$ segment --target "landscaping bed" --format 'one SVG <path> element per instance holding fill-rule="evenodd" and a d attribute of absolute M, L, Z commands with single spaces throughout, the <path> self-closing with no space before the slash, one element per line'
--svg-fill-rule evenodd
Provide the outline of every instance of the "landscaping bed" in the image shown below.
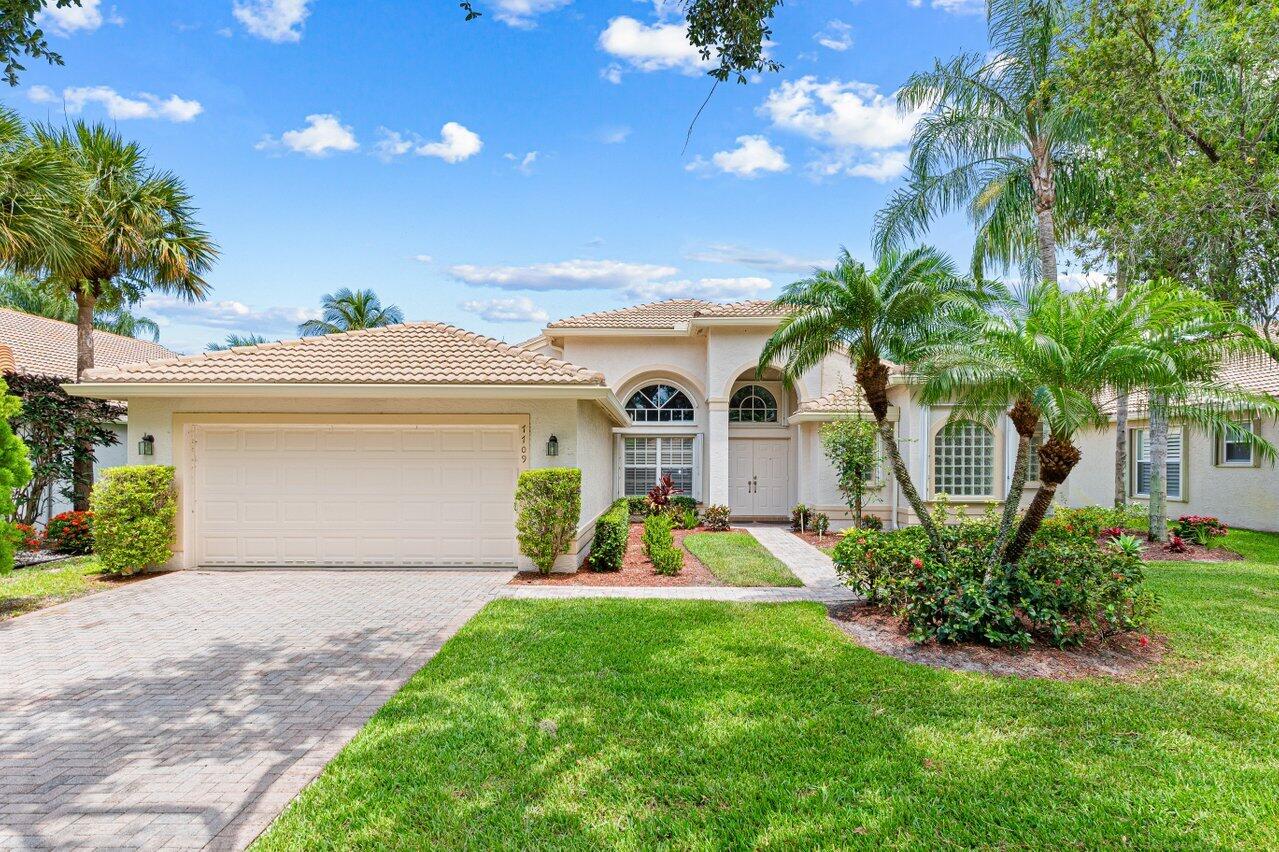
<path fill-rule="evenodd" d="M 630 522 L 628 529 L 627 550 L 620 570 L 596 572 L 585 566 L 573 573 L 554 573 L 543 575 L 537 572 L 520 572 L 512 579 L 511 584 L 545 585 L 632 586 L 669 587 L 723 585 L 709 569 L 683 546 L 683 539 L 690 534 L 705 530 L 671 530 L 675 544 L 683 556 L 683 567 L 678 574 L 668 576 L 657 573 L 645 555 L 642 543 L 643 524 Z"/>
<path fill-rule="evenodd" d="M 799 538 L 809 544 L 828 554 L 830 553 L 843 536 L 843 530 L 828 532 L 823 536 L 819 536 L 815 533 L 811 531 L 806 531 L 800 532 L 792 530 L 791 534 Z"/>

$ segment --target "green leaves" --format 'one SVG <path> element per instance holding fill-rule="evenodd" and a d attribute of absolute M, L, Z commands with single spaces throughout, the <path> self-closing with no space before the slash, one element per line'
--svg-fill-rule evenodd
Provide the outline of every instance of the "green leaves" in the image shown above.
<path fill-rule="evenodd" d="M 116 574 L 127 575 L 162 566 L 171 558 L 177 510 L 173 467 L 158 465 L 142 465 L 107 469 L 93 490 L 91 499 L 95 551 L 104 570 Z"/>
<path fill-rule="evenodd" d="M 549 573 L 558 557 L 567 552 L 575 537 L 581 509 L 581 470 L 574 468 L 540 468 L 521 472 L 518 478 L 515 497 L 517 538 L 521 553 L 529 558 L 542 574 Z"/>

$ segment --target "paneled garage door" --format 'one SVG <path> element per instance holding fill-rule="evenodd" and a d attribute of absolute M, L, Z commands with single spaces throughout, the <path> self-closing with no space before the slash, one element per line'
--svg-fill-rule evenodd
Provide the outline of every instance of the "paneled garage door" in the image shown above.
<path fill-rule="evenodd" d="M 506 425 L 422 426 L 195 426 L 192 447 L 194 545 L 200 566 L 421 566 L 514 566 L 516 558 L 513 497 L 520 464 L 520 427 Z"/>

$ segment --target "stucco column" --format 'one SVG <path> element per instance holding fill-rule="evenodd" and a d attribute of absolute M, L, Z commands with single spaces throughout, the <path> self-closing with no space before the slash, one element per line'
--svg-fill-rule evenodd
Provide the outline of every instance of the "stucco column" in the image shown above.
<path fill-rule="evenodd" d="M 729 422 L 728 399 L 708 399 L 707 450 L 707 469 L 705 473 L 707 484 L 708 503 L 712 505 L 729 505 Z"/>

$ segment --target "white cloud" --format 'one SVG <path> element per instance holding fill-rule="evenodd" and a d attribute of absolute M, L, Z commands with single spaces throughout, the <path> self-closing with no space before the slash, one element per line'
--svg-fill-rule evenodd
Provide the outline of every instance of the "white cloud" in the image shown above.
<path fill-rule="evenodd" d="M 620 85 L 623 78 L 623 69 L 618 63 L 611 63 L 600 71 L 600 77 L 607 82 L 616 85 Z"/>
<path fill-rule="evenodd" d="M 979 14 L 985 11 L 985 0 L 931 0 L 930 7 L 954 14 Z M 909 5 L 917 8 L 923 6 L 923 0 L 909 0 Z"/>
<path fill-rule="evenodd" d="M 723 301 L 758 298 L 773 286 L 770 280 L 759 277 L 740 277 L 736 278 L 705 278 L 693 280 L 689 279 L 644 283 L 626 289 L 627 295 L 634 299 L 648 301 L 678 298 L 692 298 Z"/>
<path fill-rule="evenodd" d="M 432 255 L 422 254 L 418 254 L 414 255 L 412 259 L 418 262 L 428 264 L 434 261 Z"/>
<path fill-rule="evenodd" d="M 831 266 L 831 259 L 807 259 L 767 249 L 758 249 L 727 243 L 713 243 L 685 253 L 685 257 L 691 261 L 740 265 L 772 272 L 806 273 L 817 267 Z"/>
<path fill-rule="evenodd" d="M 413 148 L 415 143 L 400 133 L 381 126 L 378 130 L 380 137 L 375 146 L 375 154 L 385 162 L 408 153 Z"/>
<path fill-rule="evenodd" d="M 674 267 L 607 260 L 574 259 L 566 261 L 534 264 L 522 266 L 486 266 L 465 264 L 452 266 L 449 271 L 458 280 L 473 286 L 489 286 L 507 290 L 623 290 L 676 275 L 678 270 Z"/>
<path fill-rule="evenodd" d="M 359 144 L 350 126 L 342 124 L 335 114 L 313 114 L 306 117 L 307 127 L 284 132 L 278 140 L 267 135 L 255 147 L 262 151 L 282 147 L 294 152 L 314 157 L 323 157 L 334 151 L 345 152 L 359 149 Z"/>
<path fill-rule="evenodd" d="M 465 301 L 459 305 L 463 310 L 477 315 L 489 322 L 546 322 L 549 318 L 547 312 L 526 297 L 515 297 Z"/>
<path fill-rule="evenodd" d="M 480 136 L 457 122 L 449 121 L 442 126 L 440 141 L 423 144 L 414 149 L 414 153 L 421 156 L 436 157 L 450 163 L 457 163 L 477 154 L 484 147 Z"/>
<path fill-rule="evenodd" d="M 622 125 L 624 126 L 614 126 L 604 127 L 599 130 L 597 138 L 602 144 L 620 144 L 625 142 L 629 137 L 633 131 L 631 127 Z"/>
<path fill-rule="evenodd" d="M 685 167 L 690 171 L 713 167 L 725 173 L 748 179 L 752 179 L 765 172 L 774 173 L 786 171 L 789 167 L 782 149 L 773 146 L 766 137 L 759 135 L 745 135 L 737 138 L 738 147 L 731 150 L 715 152 L 709 162 L 699 158 Z"/>
<path fill-rule="evenodd" d="M 200 301 L 194 302 L 163 294 L 148 294 L 141 303 L 141 312 L 155 317 L 158 324 L 165 325 L 176 323 L 199 326 L 205 328 L 263 334 L 268 337 L 281 335 L 295 336 L 297 325 L 309 319 L 320 318 L 319 309 L 290 306 L 276 306 L 256 309 L 236 300 Z"/>
<path fill-rule="evenodd" d="M 45 6 L 37 15 L 37 24 L 61 36 L 68 36 L 77 31 L 91 32 L 101 27 L 104 22 L 114 25 L 123 25 L 124 20 L 112 6 L 104 16 L 101 6 L 101 0 L 83 0 L 79 6 L 56 7 L 50 0 L 46 0 Z"/>
<path fill-rule="evenodd" d="M 686 27 L 683 23 L 657 23 L 648 25 L 628 16 L 620 16 L 612 19 L 599 36 L 598 45 L 601 50 L 629 65 L 632 69 L 646 72 L 673 70 L 692 75 L 703 73 L 710 65 L 687 40 Z M 620 82 L 622 68 L 612 64 L 601 75 L 611 82 Z"/>
<path fill-rule="evenodd" d="M 301 40 L 303 24 L 310 13 L 308 6 L 311 0 L 235 0 L 232 11 L 235 18 L 253 35 L 275 43 L 297 42 Z"/>
<path fill-rule="evenodd" d="M 824 28 L 814 35 L 814 40 L 822 46 L 828 49 L 841 52 L 848 50 L 853 44 L 852 27 L 845 22 L 836 19 L 828 21 Z"/>
<path fill-rule="evenodd" d="M 882 94 L 873 84 L 833 79 L 822 83 L 810 75 L 797 80 L 784 82 L 770 93 L 758 110 L 778 128 L 802 135 L 823 147 L 826 151 L 808 166 L 817 175 L 846 174 L 888 180 L 903 172 L 905 164 L 904 148 L 923 111 L 901 114 L 893 96 Z"/>
<path fill-rule="evenodd" d="M 103 106 L 108 117 L 114 120 L 149 119 L 160 119 L 180 123 L 192 120 L 204 110 L 198 101 L 184 99 L 176 95 L 163 98 L 147 93 L 138 93 L 132 98 L 123 96 L 110 87 L 105 86 L 64 88 L 60 96 L 48 87 L 37 85 L 29 88 L 28 97 L 35 103 L 61 103 L 68 114 L 80 114 L 89 103 L 97 103 Z"/>
<path fill-rule="evenodd" d="M 529 175 L 533 173 L 533 168 L 539 157 L 539 151 L 531 151 L 521 155 L 511 153 L 507 153 L 503 155 L 505 159 L 509 160 L 515 164 L 515 169 L 525 175 Z"/>
<path fill-rule="evenodd" d="M 557 10 L 570 4 L 573 0 L 497 0 L 492 4 L 494 18 L 510 26 L 523 29 L 536 27 L 536 16 Z"/>

